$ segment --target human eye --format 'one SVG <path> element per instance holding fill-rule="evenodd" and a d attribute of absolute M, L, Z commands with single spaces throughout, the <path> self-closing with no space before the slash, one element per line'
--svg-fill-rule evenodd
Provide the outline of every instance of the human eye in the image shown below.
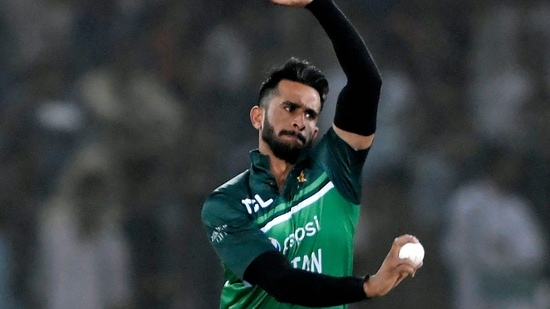
<path fill-rule="evenodd" d="M 317 118 L 317 113 L 312 111 L 306 111 L 305 115 L 307 119 L 313 120 Z"/>
<path fill-rule="evenodd" d="M 287 103 L 283 105 L 283 108 L 288 112 L 293 112 L 295 111 L 297 107 L 293 104 L 289 103 Z"/>

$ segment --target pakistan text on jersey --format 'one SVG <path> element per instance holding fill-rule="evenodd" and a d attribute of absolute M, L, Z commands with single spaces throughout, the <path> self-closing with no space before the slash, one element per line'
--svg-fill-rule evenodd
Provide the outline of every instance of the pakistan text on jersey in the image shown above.
<path fill-rule="evenodd" d="M 315 251 L 308 255 L 304 255 L 301 257 L 296 257 L 291 260 L 291 263 L 294 268 L 298 268 L 309 271 L 309 272 L 322 273 L 322 250 L 320 247 L 315 253 Z"/>

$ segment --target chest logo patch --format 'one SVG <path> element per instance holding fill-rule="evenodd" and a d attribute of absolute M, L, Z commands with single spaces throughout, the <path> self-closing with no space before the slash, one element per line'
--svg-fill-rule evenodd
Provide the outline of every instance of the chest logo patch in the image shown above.
<path fill-rule="evenodd" d="M 273 199 L 269 199 L 265 201 L 257 194 L 256 194 L 253 199 L 248 198 L 241 200 L 241 203 L 246 207 L 249 214 L 252 214 L 257 212 L 261 209 L 267 208 L 268 207 L 273 203 Z"/>

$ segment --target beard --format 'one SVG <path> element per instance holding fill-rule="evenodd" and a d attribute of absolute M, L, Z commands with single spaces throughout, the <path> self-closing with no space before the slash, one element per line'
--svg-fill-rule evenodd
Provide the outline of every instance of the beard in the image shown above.
<path fill-rule="evenodd" d="M 282 130 L 276 135 L 274 128 L 271 124 L 267 118 L 265 120 L 264 127 L 261 134 L 261 138 L 268 144 L 271 150 L 276 157 L 285 161 L 291 164 L 295 164 L 303 149 L 307 149 L 311 147 L 312 142 L 311 138 L 309 141 L 304 135 L 292 131 Z M 301 141 L 303 145 L 299 145 L 288 143 L 278 138 L 280 136 L 285 136 L 283 135 L 293 136 L 297 138 Z"/>

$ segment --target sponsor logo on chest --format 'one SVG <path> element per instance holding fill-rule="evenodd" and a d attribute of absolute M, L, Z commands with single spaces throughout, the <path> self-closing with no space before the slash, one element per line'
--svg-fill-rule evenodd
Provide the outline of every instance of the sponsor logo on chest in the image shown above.
<path fill-rule="evenodd" d="M 294 248 L 300 245 L 300 243 L 306 239 L 313 237 L 321 230 L 321 226 L 317 216 L 314 216 L 312 220 L 297 228 L 290 232 L 283 240 L 282 245 L 275 237 L 269 237 L 269 240 L 276 249 L 286 255 L 290 249 Z M 309 253 L 307 253 L 297 256 L 292 257 L 290 260 L 292 267 L 310 271 L 311 272 L 322 273 L 322 249 L 319 248 Z"/>
<path fill-rule="evenodd" d="M 288 250 L 300 244 L 303 240 L 307 238 L 312 237 L 318 233 L 321 229 L 321 227 L 317 216 L 314 216 L 312 221 L 308 222 L 302 226 L 297 228 L 293 231 L 285 238 L 283 242 L 282 249 L 283 254 L 287 254 Z"/>
<path fill-rule="evenodd" d="M 246 198 L 240 201 L 246 208 L 249 214 L 257 213 L 260 209 L 263 209 L 268 207 L 273 203 L 273 199 L 269 199 L 265 201 L 257 194 L 256 194 L 253 199 L 247 198 Z"/>
<path fill-rule="evenodd" d="M 295 229 L 288 234 L 284 239 L 281 246 L 281 244 L 276 237 L 268 237 L 273 246 L 279 251 L 285 254 L 292 248 L 300 244 L 304 239 L 315 236 L 321 229 L 321 226 L 317 216 L 314 216 L 313 219 L 302 226 Z"/>

